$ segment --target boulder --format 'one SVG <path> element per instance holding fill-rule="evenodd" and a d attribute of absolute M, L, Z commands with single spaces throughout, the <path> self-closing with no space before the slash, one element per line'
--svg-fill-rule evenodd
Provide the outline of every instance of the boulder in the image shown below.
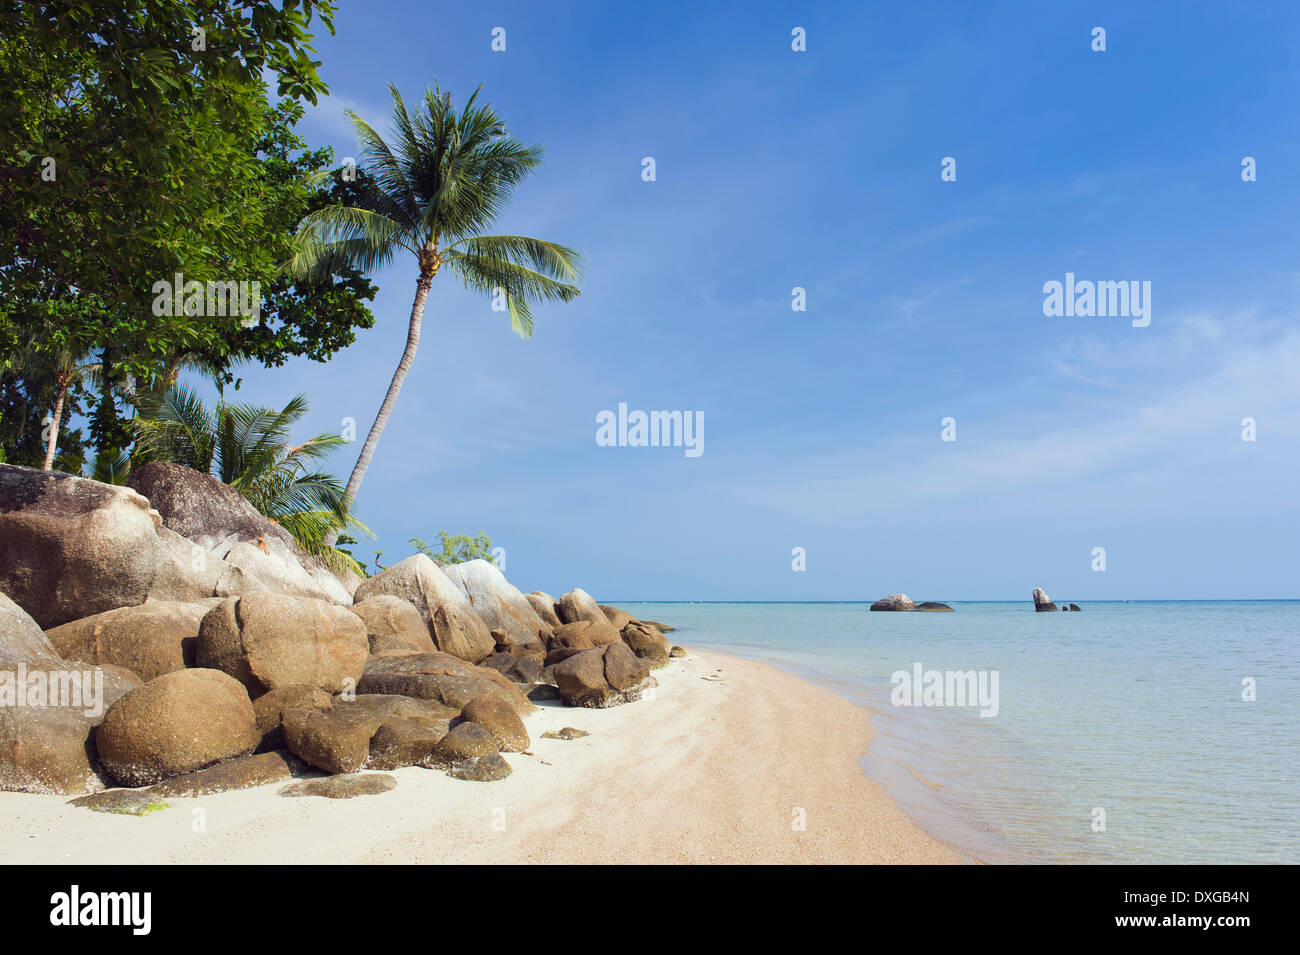
<path fill-rule="evenodd" d="M 211 669 L 190 669 L 165 674 L 124 695 L 108 711 L 94 735 L 100 761 L 109 778 L 124 786 L 141 786 L 194 771 L 218 761 L 252 753 L 259 742 L 253 707 L 243 686 L 227 674 Z"/>
<path fill-rule="evenodd" d="M 353 686 L 360 679 L 370 649 L 364 622 L 349 609 L 321 600 L 276 594 L 259 593 L 223 600 L 202 619 L 197 641 L 196 660 L 198 666 L 221 670 L 242 682 L 254 698 L 276 687 L 309 682 L 333 694 Z"/>
<path fill-rule="evenodd" d="M 349 590 L 341 580 L 302 549 L 288 532 L 256 510 L 237 490 L 206 474 L 169 462 L 150 462 L 132 469 L 126 485 L 144 495 L 159 514 L 164 527 L 218 558 L 230 568 L 256 580 L 273 592 L 310 597 L 345 605 L 351 602 Z M 243 593 L 259 587 L 243 587 L 226 593 Z"/>
<path fill-rule="evenodd" d="M 504 637 L 497 637 L 497 644 L 506 648 L 534 646 L 539 654 L 545 651 L 545 642 L 550 636 L 553 628 L 540 617 L 522 593 L 509 583 L 499 569 L 489 561 L 478 559 L 467 562 L 444 566 L 441 570 L 462 590 L 474 611 L 491 631 L 504 630 Z"/>
<path fill-rule="evenodd" d="M 671 647 L 669 654 L 670 658 L 684 658 L 687 654 L 686 649 L 678 645 L 675 645 Z"/>
<path fill-rule="evenodd" d="M 130 669 L 146 682 L 167 673 L 195 666 L 195 645 L 202 619 L 222 599 L 211 598 L 195 603 L 151 600 L 143 604 L 108 611 L 62 625 L 49 631 L 47 636 L 64 659 L 94 664 L 113 664 Z"/>
<path fill-rule="evenodd" d="M 257 732 L 261 738 L 259 751 L 269 751 L 279 749 L 285 746 L 282 727 L 284 713 L 290 710 L 305 710 L 322 711 L 332 708 L 333 696 L 313 684 L 290 684 L 270 690 L 253 701 Z"/>
<path fill-rule="evenodd" d="M 411 720 L 382 723 L 371 739 L 367 768 L 374 770 L 390 770 L 418 764 L 428 759 L 437 745 L 448 731 L 448 725 L 431 726 Z"/>
<path fill-rule="evenodd" d="M 328 710 L 300 709 L 286 710 L 283 715 L 283 733 L 286 747 L 302 760 L 328 773 L 353 773 L 368 765 L 372 756 L 372 744 L 382 727 L 389 723 L 391 729 L 380 739 L 375 753 L 376 761 L 389 768 L 397 768 L 395 741 L 405 740 L 408 744 L 413 735 L 431 739 L 429 746 L 403 765 L 409 765 L 426 755 L 447 731 L 456 711 L 431 702 L 390 695 L 362 695 L 352 701 L 338 700 Z"/>
<path fill-rule="evenodd" d="M 1081 608 L 1075 603 L 1070 603 L 1067 608 L 1071 611 L 1080 611 Z"/>
<path fill-rule="evenodd" d="M 590 624 L 588 635 L 594 646 L 605 646 L 619 641 L 619 631 L 609 620 L 592 597 L 581 589 L 574 589 L 561 596 L 557 611 L 560 618 L 566 625 L 585 621 Z"/>
<path fill-rule="evenodd" d="M 278 794 L 287 797 L 303 797 L 312 796 L 336 799 L 354 798 L 360 796 L 380 794 L 396 788 L 397 782 L 395 778 L 383 773 L 369 773 L 361 775 L 346 775 L 299 781 L 282 788 Z"/>
<path fill-rule="evenodd" d="M 913 600 L 904 593 L 897 593 L 878 600 L 871 605 L 870 611 L 910 611 L 915 609 L 916 605 Z"/>
<path fill-rule="evenodd" d="M 622 629 L 621 636 L 624 643 L 641 659 L 653 668 L 659 668 L 667 665 L 672 648 L 670 642 L 658 629 L 635 620 L 631 620 Z"/>
<path fill-rule="evenodd" d="M 491 733 L 498 743 L 500 750 L 507 752 L 524 752 L 529 748 L 530 738 L 522 720 L 514 708 L 496 695 L 488 693 L 475 698 L 466 705 L 461 714 L 461 720 L 476 723 Z"/>
<path fill-rule="evenodd" d="M 499 752 L 499 745 L 495 736 L 477 723 L 467 721 L 459 724 L 443 737 L 434 748 L 425 765 L 435 767 L 454 764 L 462 760 Z"/>
<path fill-rule="evenodd" d="M 1052 602 L 1046 593 L 1040 588 L 1034 588 L 1032 596 L 1034 607 L 1036 612 L 1054 611 L 1058 609 L 1056 604 Z"/>
<path fill-rule="evenodd" d="M 302 765 L 291 755 L 282 751 L 272 751 L 223 761 L 206 768 L 162 781 L 146 791 L 156 796 L 195 797 L 236 790 L 247 789 L 291 779 L 296 767 Z"/>
<path fill-rule="evenodd" d="M 599 605 L 599 608 L 614 627 L 621 632 L 628 623 L 637 620 L 632 615 L 620 609 L 606 605 Z"/>
<path fill-rule="evenodd" d="M 458 761 L 447 769 L 447 774 L 453 778 L 464 780 L 488 782 L 502 780 L 511 775 L 512 767 L 499 753 L 490 753 Z"/>
<path fill-rule="evenodd" d="M 620 642 L 606 647 L 580 652 L 555 666 L 554 672 L 561 699 L 569 706 L 608 707 L 639 699 L 646 688 L 656 685 L 646 664 L 637 658 L 627 646 Z"/>
<path fill-rule="evenodd" d="M 914 610 L 918 612 L 953 612 L 953 608 L 946 604 L 939 602 L 927 601 L 917 605 Z"/>
<path fill-rule="evenodd" d="M 0 592 L 0 791 L 71 794 L 99 791 L 104 785 L 96 770 L 92 732 L 104 720 L 104 712 L 128 692 L 142 685 L 142 681 L 127 670 L 113 666 L 89 666 L 63 661 L 32 618 L 4 594 Z M 33 679 L 47 689 L 41 697 L 32 695 Z M 63 697 L 61 688 L 76 692 L 69 698 Z M 25 686 L 22 698 L 17 694 L 19 681 Z M 70 702 L 78 705 L 49 705 Z"/>
<path fill-rule="evenodd" d="M 642 620 L 641 622 L 654 627 L 662 633 L 673 632 L 676 628 L 661 622 L 650 620 Z"/>
<path fill-rule="evenodd" d="M 416 608 L 410 603 L 396 596 L 385 594 L 376 594 L 352 605 L 350 609 L 362 620 L 365 626 L 371 652 L 406 651 L 432 652 L 436 650 L 427 625 Z"/>
<path fill-rule="evenodd" d="M 543 661 L 533 654 L 519 655 L 504 651 L 496 653 L 482 661 L 481 665 L 497 670 L 513 683 L 533 683 L 542 682 Z"/>
<path fill-rule="evenodd" d="M 427 653 L 384 653 L 370 657 L 357 687 L 359 694 L 397 694 L 418 699 L 436 701 L 459 712 L 473 699 L 485 693 L 496 695 L 523 716 L 533 711 L 533 707 L 518 687 L 495 669 L 476 666 L 444 652 Z"/>
<path fill-rule="evenodd" d="M 557 614 L 557 601 L 550 595 L 539 591 L 535 591 L 524 596 L 539 618 L 553 629 L 558 628 L 562 623 Z"/>
<path fill-rule="evenodd" d="M 487 626 L 474 610 L 465 592 L 445 574 L 433 560 L 422 554 L 417 554 L 362 582 L 355 591 L 354 600 L 363 601 L 375 595 L 386 594 L 398 597 L 412 604 L 422 617 L 438 650 L 475 664 L 496 651 L 496 644 Z"/>

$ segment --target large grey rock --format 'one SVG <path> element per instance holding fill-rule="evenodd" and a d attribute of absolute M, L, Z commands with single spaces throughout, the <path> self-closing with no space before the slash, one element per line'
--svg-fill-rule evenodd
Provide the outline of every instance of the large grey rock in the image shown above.
<path fill-rule="evenodd" d="M 228 675 L 212 669 L 189 669 L 166 674 L 129 692 L 110 707 L 102 723 L 95 731 L 95 742 L 101 764 L 109 777 L 120 785 L 139 786 L 188 773 L 224 759 L 251 754 L 261 739 L 256 730 L 254 709 L 243 686 Z"/>
<path fill-rule="evenodd" d="M 49 631 L 48 638 L 64 659 L 93 664 L 114 664 L 132 671 L 147 681 L 167 673 L 195 665 L 195 645 L 203 617 L 215 606 L 221 603 L 221 598 L 211 598 L 195 603 L 151 600 L 141 605 L 108 611 L 62 625 Z"/>
<path fill-rule="evenodd" d="M 876 601 L 870 607 L 870 611 L 910 611 L 915 609 L 916 603 L 904 593 L 896 593 Z"/>
<path fill-rule="evenodd" d="M 472 607 L 490 631 L 503 630 L 507 637 L 499 642 L 509 648 L 520 647 L 534 647 L 539 653 L 544 652 L 545 642 L 550 636 L 553 628 L 542 619 L 522 593 L 509 583 L 497 567 L 489 561 L 478 559 L 459 564 L 443 566 L 442 571 L 464 592 Z"/>
<path fill-rule="evenodd" d="M 496 651 L 496 642 L 485 623 L 474 610 L 465 592 L 445 574 L 433 560 L 422 554 L 417 554 L 386 569 L 360 584 L 355 591 L 354 600 L 359 602 L 380 594 L 396 596 L 409 602 L 417 609 L 428 626 L 432 639 L 439 650 L 475 664 Z"/>
<path fill-rule="evenodd" d="M 351 610 L 325 601 L 301 597 L 261 593 L 223 600 L 202 619 L 195 654 L 198 666 L 219 670 L 239 680 L 254 697 L 280 686 L 308 683 L 334 694 L 354 686 L 361 677 L 370 650 L 364 623 Z"/>
<path fill-rule="evenodd" d="M 1057 611 L 1057 606 L 1041 588 L 1035 588 L 1032 594 L 1033 604 L 1036 612 Z"/>

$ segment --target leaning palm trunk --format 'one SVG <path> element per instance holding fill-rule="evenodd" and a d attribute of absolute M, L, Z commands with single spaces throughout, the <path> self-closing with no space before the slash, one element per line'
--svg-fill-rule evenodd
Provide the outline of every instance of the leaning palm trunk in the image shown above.
<path fill-rule="evenodd" d="M 52 464 L 56 452 L 60 423 L 68 387 L 60 384 L 52 417 L 51 429 L 47 444 L 43 466 L 44 471 L 52 471 Z"/>
<path fill-rule="evenodd" d="M 347 483 L 345 494 L 345 506 L 350 509 L 367 471 L 380 438 L 395 405 L 402 386 L 416 355 L 420 338 L 423 314 L 428 292 L 437 269 L 433 272 L 421 274 L 417 282 L 416 293 L 410 314 L 406 346 L 391 380 L 388 389 Z M 337 542 L 338 533 L 334 532 L 326 544 L 331 547 Z"/>

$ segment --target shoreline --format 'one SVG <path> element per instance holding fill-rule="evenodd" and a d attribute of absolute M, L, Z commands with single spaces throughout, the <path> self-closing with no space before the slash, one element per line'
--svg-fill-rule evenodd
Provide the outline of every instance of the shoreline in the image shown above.
<path fill-rule="evenodd" d="M 0 813 L 9 821 L 0 840 L 0 860 L 6 863 L 658 863 L 959 863 L 970 860 L 921 829 L 862 768 L 861 761 L 875 737 L 871 712 L 830 688 L 771 665 L 720 650 L 688 650 L 688 656 L 657 672 L 660 688 L 642 701 L 604 710 L 545 704 L 526 719 L 532 754 L 508 754 L 513 774 L 498 783 L 465 782 L 416 766 L 393 771 L 399 786 L 390 792 L 348 800 L 279 797 L 280 784 L 195 798 L 167 798 L 168 809 L 140 817 L 98 813 L 66 805 L 69 797 L 0 793 Z M 571 741 L 540 738 L 567 725 L 591 734 Z"/>

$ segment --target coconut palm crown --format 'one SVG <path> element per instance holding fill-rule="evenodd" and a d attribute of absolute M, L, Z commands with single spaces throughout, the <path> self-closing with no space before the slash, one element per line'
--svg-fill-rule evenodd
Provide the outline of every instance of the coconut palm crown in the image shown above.
<path fill-rule="evenodd" d="M 487 233 L 517 187 L 540 164 L 541 150 L 508 136 L 503 121 L 489 104 L 480 104 L 478 89 L 458 112 L 449 95 L 435 86 L 427 91 L 419 111 L 409 112 L 396 86 L 389 85 L 394 103 L 392 135 L 387 140 L 353 111 L 347 111 L 363 149 L 358 205 L 325 207 L 308 215 L 299 226 L 297 253 L 288 265 L 291 275 L 321 275 L 344 263 L 370 272 L 387 266 L 403 251 L 415 257 L 418 270 L 406 346 L 346 487 L 348 502 L 354 500 L 418 347 L 425 301 L 434 278 L 445 269 L 469 289 L 502 299 L 514 330 L 525 339 L 533 333 L 532 306 L 544 302 L 569 302 L 579 295 L 581 255 L 564 245 L 524 236 Z"/>

